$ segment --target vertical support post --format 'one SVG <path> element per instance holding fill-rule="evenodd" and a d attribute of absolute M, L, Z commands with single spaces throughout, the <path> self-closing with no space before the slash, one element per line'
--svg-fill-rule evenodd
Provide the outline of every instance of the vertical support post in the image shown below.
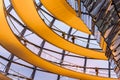
<path fill-rule="evenodd" d="M 108 76 L 110 79 L 111 75 L 111 66 L 110 68 L 111 64 L 108 60 Z"/>
<path fill-rule="evenodd" d="M 14 57 L 14 55 L 12 53 L 9 61 L 7 65 L 6 64 L 6 68 L 5 72 L 7 75 L 10 69 L 11 63 L 12 65 L 12 61 Z"/>
<path fill-rule="evenodd" d="M 84 74 L 86 72 L 86 68 L 87 62 L 87 58 L 85 56 L 84 67 Z M 89 34 L 87 43 L 86 48 L 90 47 L 89 46 L 90 38 L 90 36 Z"/>
<path fill-rule="evenodd" d="M 84 74 L 86 72 L 86 68 L 87 62 L 87 58 L 85 56 L 84 61 L 84 66 L 83 70 L 84 68 Z"/>
<path fill-rule="evenodd" d="M 78 17 L 82 18 L 81 17 L 81 1 L 79 0 L 77 0 L 78 4 Z"/>

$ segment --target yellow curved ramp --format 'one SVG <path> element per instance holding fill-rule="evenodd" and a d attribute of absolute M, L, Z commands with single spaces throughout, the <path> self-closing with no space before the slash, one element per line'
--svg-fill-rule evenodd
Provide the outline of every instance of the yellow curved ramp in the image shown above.
<path fill-rule="evenodd" d="M 104 38 L 101 36 L 100 39 L 100 44 L 99 42 L 100 46 L 105 53 L 107 47 L 107 43 L 106 43 Z"/>
<path fill-rule="evenodd" d="M 41 58 L 35 54 L 33 53 L 20 43 L 19 41 L 14 35 L 10 29 L 8 24 L 5 18 L 6 18 L 6 16 L 4 12 L 3 6 L 3 2 L 2 1 L 4 0 L 0 0 L 0 14 L 1 12 L 0 19 L 0 38 L 1 36 L 0 40 L 0 44 L 5 48 L 16 56 L 25 61 L 33 65 L 46 70 L 57 74 L 70 77 L 79 79 L 84 80 L 90 80 L 88 79 L 93 80 L 116 80 L 112 78 L 99 77 L 86 74 L 82 73 L 80 73 L 70 70 L 66 69 L 51 63 Z"/>
<path fill-rule="evenodd" d="M 68 8 L 70 12 L 77 16 L 76 12 L 74 10 L 67 2 L 67 0 L 61 0 L 61 3 L 65 5 L 63 5 L 67 10 Z"/>
<path fill-rule="evenodd" d="M 9 78 L 5 75 L 1 73 L 0 74 L 0 80 L 13 80 Z"/>
<path fill-rule="evenodd" d="M 78 29 L 79 28 L 82 28 L 80 29 L 78 30 L 84 29 L 82 30 L 86 30 L 82 32 L 84 32 L 87 31 L 86 34 L 88 31 L 87 30 L 89 29 L 85 29 L 88 27 L 83 23 L 80 23 L 83 21 L 81 19 L 77 20 L 75 20 L 79 18 L 76 16 L 75 17 L 76 13 L 71 7 L 70 7 L 66 1 L 67 0 L 46 0 L 48 1 L 44 0 L 40 0 L 43 4 L 55 17 L 64 22 L 70 25 L 71 26 L 73 26 L 73 29 L 74 28 Z M 106 51 L 106 42 L 102 40 L 104 40 L 102 37 L 100 40 L 100 47 L 104 50 L 102 51 Z M 74 27 L 73 24 L 76 25 L 75 27 Z M 74 13 L 74 14 L 71 13 L 75 12 Z M 71 17 L 75 16 L 74 17 L 74 18 Z M 80 26 L 79 27 L 78 26 L 79 24 Z M 76 27 L 78 27 L 78 28 L 76 28 Z"/>
<path fill-rule="evenodd" d="M 73 28 L 74 28 L 81 31 L 86 33 L 91 34 L 91 33 L 88 28 L 81 19 L 76 16 L 77 15 L 72 13 L 74 12 L 75 14 L 75 11 L 69 6 L 65 0 L 40 0 L 41 2 L 50 13 L 51 11 L 52 15 L 53 15 L 58 19 L 62 21 L 67 24 Z"/>
<path fill-rule="evenodd" d="M 85 48 L 74 44 L 62 38 L 52 31 L 42 20 L 37 12 L 35 8 L 35 6 L 33 2 L 33 0 L 11 0 L 13 6 L 16 11 L 20 17 L 27 26 L 30 29 L 34 32 L 39 36 L 41 37 L 52 44 L 58 47 L 76 54 L 92 58 L 102 59 L 105 60 L 107 59 L 103 52 L 93 51 L 95 50 L 87 49 Z"/>

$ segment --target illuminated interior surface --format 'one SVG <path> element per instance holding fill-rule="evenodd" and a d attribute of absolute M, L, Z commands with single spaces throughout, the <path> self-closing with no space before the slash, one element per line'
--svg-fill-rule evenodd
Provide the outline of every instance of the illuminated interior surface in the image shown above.
<path fill-rule="evenodd" d="M 51 12 L 56 18 L 64 22 L 74 28 L 87 33 L 90 34 L 91 34 L 91 33 L 87 27 L 79 17 L 77 17 L 77 15 L 73 13 L 73 10 L 71 10 L 70 6 L 68 6 L 67 2 L 64 0 L 50 0 L 44 1 L 46 0 L 41 0 L 41 4 L 42 2 L 43 6 L 45 6 L 45 8 Z M 55 5 L 56 4 L 58 5 Z"/>
<path fill-rule="evenodd" d="M 1 73 L 0 74 L 0 79 L 3 80 L 12 80 L 9 78 L 5 75 Z"/>
<path fill-rule="evenodd" d="M 72 43 L 68 42 L 61 37 L 60 37 L 57 35 L 47 27 L 37 13 L 37 11 L 35 9 L 34 4 L 32 0 L 26 1 L 26 2 L 21 0 L 21 1 L 12 0 L 13 6 L 14 8 L 21 18 L 25 23 L 28 27 L 30 29 L 36 33 L 36 34 L 44 39 L 54 45 L 56 45 L 56 46 L 68 51 L 84 56 L 92 58 L 105 59 L 107 59 L 104 54 L 104 52 L 101 52 L 88 49 L 75 45 Z M 30 14 L 31 9 L 32 11 Z M 33 16 L 31 15 L 34 14 Z"/>
<path fill-rule="evenodd" d="M 74 80 L 78 79 L 83 80 L 89 79 L 90 80 L 116 80 L 113 78 L 117 78 L 116 74 L 114 73 L 114 69 L 110 66 L 110 62 L 106 60 L 105 54 L 107 45 L 97 28 L 96 26 L 99 24 L 95 25 L 95 32 L 92 27 L 94 25 L 92 19 L 91 15 L 88 15 L 87 12 L 85 4 L 83 4 L 85 0 L 78 1 L 71 0 L 67 0 L 68 2 L 61 0 L 61 4 L 65 3 L 65 8 L 70 9 L 69 12 L 70 12 L 75 15 L 75 10 L 76 12 L 76 17 L 79 15 L 84 22 L 93 34 L 93 35 L 88 34 L 83 32 L 87 31 L 86 30 L 81 32 L 80 30 L 76 30 L 72 25 L 62 20 L 56 16 L 50 11 L 49 13 L 46 6 L 46 9 L 45 6 L 41 4 L 40 0 L 35 0 L 34 4 L 33 5 L 33 0 L 25 0 L 27 1 L 21 0 L 9 0 L 1 0 L 0 3 L 0 13 L 1 11 L 0 20 L 0 26 L 2 26 L 0 30 L 0 37 L 1 35 L 0 44 L 1 44 L 0 49 L 0 69 L 1 73 L 6 75 L 8 75 L 4 77 L 8 77 L 14 80 L 27 80 L 25 79 L 38 80 L 40 79 L 45 80 Z M 43 31 L 38 27 L 44 26 L 50 28 L 46 28 L 47 30 L 42 33 Z M 68 45 L 65 43 L 59 46 L 55 44 L 61 44 L 62 42 L 61 41 L 66 41 L 64 42 L 71 43 Z M 71 45 L 78 45 L 76 46 L 81 47 L 83 48 L 80 50 L 80 49 L 70 46 Z M 2 3 L 2 1 L 4 1 L 5 7 Z M 65 46 L 65 45 L 67 46 L 66 50 L 63 46 Z M 27 6 L 29 6 L 29 10 L 28 12 Z M 105 36 L 107 36 L 107 32 L 109 33 L 109 31 L 107 31 Z M 52 35 L 57 35 L 56 38 Z M 48 39 L 44 38 L 45 36 L 49 38 Z M 38 26 L 35 28 L 34 24 Z M 86 52 L 82 51 L 81 50 L 86 50 Z M 52 42 L 48 41 L 51 39 Z M 102 4 L 104 2 L 101 2 L 101 6 Z M 3 12 L 3 7 L 5 8 L 4 10 Z M 35 17 L 36 15 L 40 17 Z M 38 19 L 40 21 L 35 21 Z M 50 32 L 53 34 L 48 34 Z M 60 41 L 57 41 L 60 39 L 62 40 Z M 25 4 L 27 3 L 31 3 L 29 4 Z M 81 7 L 81 9 L 77 8 Z M 23 14 L 22 12 L 21 10 L 23 10 Z M 33 6 L 29 5 L 32 4 Z M 24 7 L 24 9 L 21 8 Z M 60 0 L 55 0 L 58 1 Z M 94 53 L 97 52 L 96 54 Z M 40 25 L 41 22 L 41 26 Z"/>

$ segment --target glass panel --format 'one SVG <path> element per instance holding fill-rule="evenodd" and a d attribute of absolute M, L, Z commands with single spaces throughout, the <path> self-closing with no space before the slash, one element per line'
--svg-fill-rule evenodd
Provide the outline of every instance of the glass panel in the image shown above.
<path fill-rule="evenodd" d="M 34 80 L 57 80 L 57 75 L 49 73 L 37 71 L 35 75 L 35 76 Z"/>

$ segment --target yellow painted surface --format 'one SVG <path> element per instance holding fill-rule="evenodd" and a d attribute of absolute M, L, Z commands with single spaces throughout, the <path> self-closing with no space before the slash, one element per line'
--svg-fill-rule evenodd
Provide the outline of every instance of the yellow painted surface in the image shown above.
<path fill-rule="evenodd" d="M 67 0 L 59 0 L 63 5 L 61 6 L 63 6 L 67 9 L 72 13 L 77 16 L 76 12 L 75 11 L 67 2 Z"/>
<path fill-rule="evenodd" d="M 16 56 L 25 61 L 33 65 L 46 70 L 57 74 L 65 76 L 79 79 L 84 80 L 116 80 L 112 78 L 108 78 L 102 77 L 94 76 L 82 73 L 80 73 L 70 70 L 66 69 L 51 63 L 41 58 L 35 54 L 33 53 L 29 50 L 22 44 L 19 41 L 15 36 L 11 30 L 6 20 L 6 19 L 3 8 L 3 4 L 2 1 L 4 0 L 0 0 L 0 14 L 1 12 L 0 19 L 0 43 L 3 47 Z M 17 1 L 31 1 L 29 0 L 14 0 Z"/>
<path fill-rule="evenodd" d="M 13 80 L 9 78 L 5 75 L 1 73 L 0 74 L 0 80 Z"/>
<path fill-rule="evenodd" d="M 100 46 L 105 53 L 107 45 L 106 42 L 104 40 L 104 39 L 101 35 L 100 42 Z"/>
<path fill-rule="evenodd" d="M 107 59 L 105 55 L 104 56 L 104 52 L 99 52 L 94 50 L 88 49 L 85 48 L 74 44 L 62 38 L 52 31 L 43 21 L 40 17 L 35 8 L 35 6 L 33 2 L 33 0 L 11 0 L 12 2 L 12 4 L 15 10 L 19 16 L 27 26 L 29 29 L 36 33 L 36 34 L 44 39 L 50 43 L 58 47 L 73 53 L 84 56 L 91 58 L 94 58 L 106 60 Z"/>
<path fill-rule="evenodd" d="M 105 41 L 102 49 L 104 50 L 102 51 L 106 51 L 107 45 L 107 43 Z"/>
<path fill-rule="evenodd" d="M 40 0 L 47 10 L 53 14 L 56 18 L 62 21 L 67 24 L 73 28 L 74 28 L 81 31 L 86 33 L 91 34 L 91 33 L 88 28 L 85 24 L 80 18 L 76 16 L 77 15 L 72 13 L 74 12 L 75 14 L 75 11 L 70 7 L 66 1 L 67 0 Z"/>

